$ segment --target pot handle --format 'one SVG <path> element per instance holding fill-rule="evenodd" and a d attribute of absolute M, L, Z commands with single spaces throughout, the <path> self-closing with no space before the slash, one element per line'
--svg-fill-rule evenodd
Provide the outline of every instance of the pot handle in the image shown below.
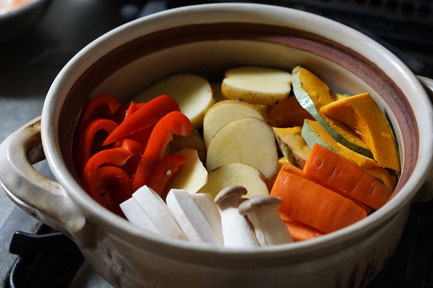
<path fill-rule="evenodd" d="M 18 206 L 38 219 L 55 229 L 62 232 L 75 241 L 79 241 L 84 239 L 79 239 L 86 222 L 84 216 L 81 215 L 77 207 L 60 184 L 47 178 L 36 170 L 32 165 L 46 158 L 45 157 L 42 147 L 40 128 L 41 126 L 40 116 L 27 123 L 7 137 L 0 145 L 0 182 L 8 197 Z"/>
<path fill-rule="evenodd" d="M 433 168 L 429 173 L 425 183 L 423 185 L 418 193 L 415 198 L 414 201 L 419 202 L 423 202 L 430 201 L 433 197 Z M 419 80 L 425 89 L 431 101 L 433 102 L 433 79 L 421 76 L 417 76 Z"/>

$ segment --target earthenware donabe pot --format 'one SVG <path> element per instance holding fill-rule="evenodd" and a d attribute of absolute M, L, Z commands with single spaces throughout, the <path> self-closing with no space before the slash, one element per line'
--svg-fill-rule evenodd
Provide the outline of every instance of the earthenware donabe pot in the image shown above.
<path fill-rule="evenodd" d="M 87 46 L 72 59 L 59 74 L 51 86 L 44 105 L 41 118 L 28 123 L 5 140 L 0 147 L 1 182 L 6 193 L 16 204 L 46 223 L 63 232 L 76 242 L 88 262 L 112 284 L 118 287 L 364 287 L 380 269 L 393 252 L 405 226 L 410 206 L 432 168 L 433 124 L 432 105 L 421 83 L 402 62 L 380 45 L 364 35 L 338 23 L 309 13 L 273 6 L 246 4 L 212 4 L 181 8 L 152 15 L 124 25 L 104 35 Z M 335 91 L 353 94 L 368 91 L 385 110 L 396 132 L 402 165 L 401 177 L 392 198 L 386 205 L 363 220 L 341 230 L 314 240 L 264 248 L 244 249 L 227 249 L 159 237 L 137 228 L 100 206 L 83 190 L 73 169 L 72 140 L 79 116 L 88 100 L 101 92 L 113 95 L 123 102 L 135 95 L 145 86 L 170 74 L 181 72 L 195 73 L 213 80 L 219 80 L 227 68 L 242 65 L 260 65 L 290 70 L 297 64 L 313 71 Z M 44 153 L 57 182 L 49 180 L 34 170 L 30 164 L 42 159 Z M 432 188 L 425 186 L 419 199 L 430 200 Z M 431 80 L 423 79 L 426 85 L 433 89 Z"/>

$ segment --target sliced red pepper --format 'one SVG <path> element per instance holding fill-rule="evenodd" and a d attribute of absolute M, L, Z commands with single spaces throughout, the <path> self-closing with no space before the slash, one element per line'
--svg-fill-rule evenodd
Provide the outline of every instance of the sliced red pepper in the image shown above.
<path fill-rule="evenodd" d="M 116 142 L 114 146 L 117 147 L 121 147 L 125 149 L 131 153 L 131 158 L 127 161 L 123 167 L 123 168 L 128 174 L 131 178 L 133 177 L 140 161 L 141 157 L 144 152 L 145 148 L 145 146 L 138 142 L 134 140 L 130 139 L 123 139 L 116 141 Z"/>
<path fill-rule="evenodd" d="M 179 170 L 181 165 L 188 159 L 182 155 L 178 154 L 168 154 L 157 163 L 152 170 L 147 181 L 147 186 L 151 188 L 160 195 L 163 196 L 168 185 L 172 178 L 176 175 Z"/>
<path fill-rule="evenodd" d="M 143 105 L 136 111 L 126 118 L 107 138 L 102 145 L 107 145 L 120 139 L 128 137 L 128 135 L 153 125 L 161 119 L 165 115 L 170 112 L 175 111 L 179 111 L 179 107 L 177 103 L 173 99 L 166 95 L 162 95 L 155 98 Z"/>
<path fill-rule="evenodd" d="M 93 155 L 87 162 L 84 168 L 82 178 L 83 185 L 85 189 L 90 195 L 94 199 L 99 203 L 112 211 L 116 211 L 117 207 L 113 207 L 114 203 L 111 199 L 118 199 L 123 198 L 116 194 L 122 195 L 125 192 L 114 189 L 109 193 L 105 193 L 107 189 L 100 185 L 101 181 L 107 177 L 101 177 L 106 174 L 98 174 L 99 169 L 104 165 L 123 166 L 133 155 L 127 150 L 123 148 L 110 148 L 112 149 L 103 150 Z M 117 178 L 121 179 L 121 183 L 125 183 L 125 174 L 128 179 L 129 184 L 129 176 L 124 170 L 119 168 L 119 170 L 115 169 L 118 173 L 118 177 L 113 177 L 117 174 L 110 170 L 110 178 Z M 129 188 L 128 192 L 130 197 L 131 190 Z"/>
<path fill-rule="evenodd" d="M 119 205 L 124 201 L 130 198 L 132 193 L 131 188 L 130 178 L 128 174 L 121 168 L 114 166 L 103 166 L 97 169 L 97 175 L 96 180 L 89 190 L 89 194 L 99 203 L 111 211 L 121 216 L 123 216 Z"/>
<path fill-rule="evenodd" d="M 168 143 L 173 140 L 173 134 L 178 135 L 185 136 L 190 134 L 192 129 L 191 122 L 185 115 L 177 111 L 167 113 L 160 121 L 159 120 L 152 131 L 144 153 L 137 168 L 132 185 L 134 191 L 147 183 L 147 179 L 156 163 L 163 157 Z"/>
<path fill-rule="evenodd" d="M 119 124 L 123 122 L 125 118 L 130 104 L 128 103 L 126 103 L 122 105 L 117 109 L 117 111 L 109 118 Z"/>
<path fill-rule="evenodd" d="M 141 108 L 145 105 L 147 104 L 145 103 L 138 103 L 131 101 L 129 105 L 128 109 L 125 116 L 125 119 L 129 117 L 135 112 Z"/>
<path fill-rule="evenodd" d="M 112 132 L 118 125 L 117 123 L 108 119 L 99 118 L 92 120 L 83 133 L 77 136 L 79 141 L 76 144 L 76 158 L 75 156 L 77 170 L 78 170 L 80 174 L 84 166 L 90 157 L 92 152 L 92 147 L 95 141 L 94 140 L 97 132 L 103 130 L 108 134 Z"/>
<path fill-rule="evenodd" d="M 92 99 L 86 107 L 80 119 L 80 122 L 78 128 L 80 129 L 77 131 L 84 131 L 85 127 L 89 124 L 92 119 L 99 118 L 107 118 L 115 114 L 121 105 L 117 99 L 110 95 L 106 94 L 101 94 Z"/>

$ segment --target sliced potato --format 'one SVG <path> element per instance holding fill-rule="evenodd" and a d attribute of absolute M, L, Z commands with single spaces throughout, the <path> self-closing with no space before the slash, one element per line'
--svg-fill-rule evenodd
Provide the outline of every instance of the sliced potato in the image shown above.
<path fill-rule="evenodd" d="M 224 188 L 233 185 L 240 185 L 246 188 L 248 192 L 246 196 L 248 198 L 253 195 L 261 195 L 259 194 L 268 195 L 269 192 L 261 174 L 258 170 L 251 166 L 239 163 L 230 163 L 222 166 L 208 173 L 208 182 L 198 193 L 208 193 L 214 197 Z"/>
<path fill-rule="evenodd" d="M 204 117 L 203 124 L 203 136 L 206 146 L 208 146 L 213 136 L 223 127 L 229 123 L 245 118 L 250 118 L 248 117 L 257 118 L 263 120 L 262 116 L 254 106 L 249 104 L 237 101 L 231 100 L 226 100 L 218 103 L 212 106 L 207 112 Z"/>
<path fill-rule="evenodd" d="M 230 163 L 243 163 L 254 167 L 260 171 L 265 178 L 270 178 L 275 172 L 277 168 L 278 158 L 277 149 L 272 129 L 265 123 L 261 120 L 256 118 L 244 118 L 228 124 L 221 128 L 210 141 L 207 154 L 206 164 L 207 170 L 212 170 L 223 165 Z"/>
<path fill-rule="evenodd" d="M 304 140 L 301 135 L 302 127 L 297 125 L 296 127 L 282 128 L 273 128 L 277 142 L 282 153 L 289 161 L 292 164 L 300 168 L 303 168 L 311 152 L 311 149 Z"/>
<path fill-rule="evenodd" d="M 201 161 L 204 162 L 206 158 L 206 149 L 205 145 L 201 136 L 197 130 L 193 129 L 190 135 L 184 136 L 177 135 L 173 135 L 173 139 L 168 145 L 167 150 L 167 154 L 174 153 L 183 149 L 188 148 L 196 150 Z"/>
<path fill-rule="evenodd" d="M 207 110 L 214 102 L 211 86 L 207 80 L 199 76 L 191 74 L 177 74 L 158 81 L 144 90 L 132 100 L 136 102 L 147 102 L 153 98 L 160 95 L 165 94 L 174 99 L 179 105 L 181 112 L 185 114 L 191 121 L 193 127 L 197 129 L 201 127 L 204 114 Z"/>
<path fill-rule="evenodd" d="M 257 104 L 272 105 L 284 99 L 289 95 L 291 88 L 291 73 L 281 70 L 262 67 L 248 66 L 230 69 L 226 71 L 224 80 L 223 80 L 221 89 L 222 93 L 226 98 L 233 99 L 239 99 L 252 104 Z"/>
<path fill-rule="evenodd" d="M 187 159 L 182 165 L 179 171 L 174 177 L 170 183 L 168 190 L 172 188 L 186 190 L 188 193 L 193 194 L 200 190 L 203 186 L 207 183 L 208 173 L 206 169 L 200 160 L 198 155 L 197 150 L 189 149 L 184 149 L 175 153 L 185 156 Z"/>

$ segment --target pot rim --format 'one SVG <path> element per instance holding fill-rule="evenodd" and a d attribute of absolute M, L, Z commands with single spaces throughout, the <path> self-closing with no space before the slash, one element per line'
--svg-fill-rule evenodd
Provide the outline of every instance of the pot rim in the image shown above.
<path fill-rule="evenodd" d="M 101 36 L 89 44 L 73 57 L 60 72 L 50 88 L 45 101 L 42 114 L 42 143 L 48 163 L 54 175 L 86 217 L 112 232 L 118 237 L 140 247 L 155 246 L 169 248 L 173 251 L 180 251 L 198 255 L 203 253 L 222 254 L 234 259 L 241 259 L 280 257 L 325 251 L 327 247 L 336 247 L 367 232 L 376 229 L 383 223 L 392 217 L 405 206 L 409 204 L 427 177 L 427 173 L 433 166 L 433 154 L 429 147 L 433 147 L 433 111 L 425 91 L 412 72 L 398 58 L 385 48 L 367 36 L 349 27 L 324 17 L 298 10 L 270 5 L 245 3 L 225 3 L 223 4 L 206 4 L 183 7 L 160 12 L 125 24 Z M 333 41 L 338 42 L 359 53 L 372 61 L 380 59 L 389 66 L 386 70 L 394 70 L 393 76 L 401 76 L 416 97 L 408 98 L 412 108 L 416 107 L 420 109 L 415 116 L 420 131 L 428 131 L 424 133 L 419 133 L 419 155 L 415 169 L 403 188 L 380 209 L 359 222 L 319 238 L 289 244 L 245 249 L 233 249 L 171 239 L 147 233 L 107 210 L 95 202 L 81 187 L 75 180 L 63 161 L 58 140 L 58 123 L 61 107 L 67 93 L 62 91 L 68 91 L 74 82 L 91 61 L 100 57 L 114 45 L 109 41 L 114 38 L 118 39 L 118 46 L 148 31 L 152 32 L 173 27 L 180 24 L 185 24 L 182 19 L 187 19 L 201 23 L 213 23 L 209 20 L 205 21 L 197 15 L 206 14 L 206 19 L 212 19 L 212 15 L 224 15 L 224 13 L 246 16 L 244 22 L 257 23 L 258 18 L 268 24 L 284 26 L 285 19 L 300 20 L 299 24 L 292 25 L 294 28 L 318 34 L 313 25 L 319 24 L 329 30 L 321 29 L 320 35 Z M 373 53 L 368 57 L 360 50 L 364 47 Z M 359 46 L 349 45 L 350 39 L 356 38 Z M 171 21 L 159 21 L 160 17 Z M 225 19 L 212 21 L 222 23 Z M 124 34 L 129 29 L 129 35 Z M 338 30 L 340 33 L 331 33 Z M 305 24 L 305 18 L 309 19 Z"/>

